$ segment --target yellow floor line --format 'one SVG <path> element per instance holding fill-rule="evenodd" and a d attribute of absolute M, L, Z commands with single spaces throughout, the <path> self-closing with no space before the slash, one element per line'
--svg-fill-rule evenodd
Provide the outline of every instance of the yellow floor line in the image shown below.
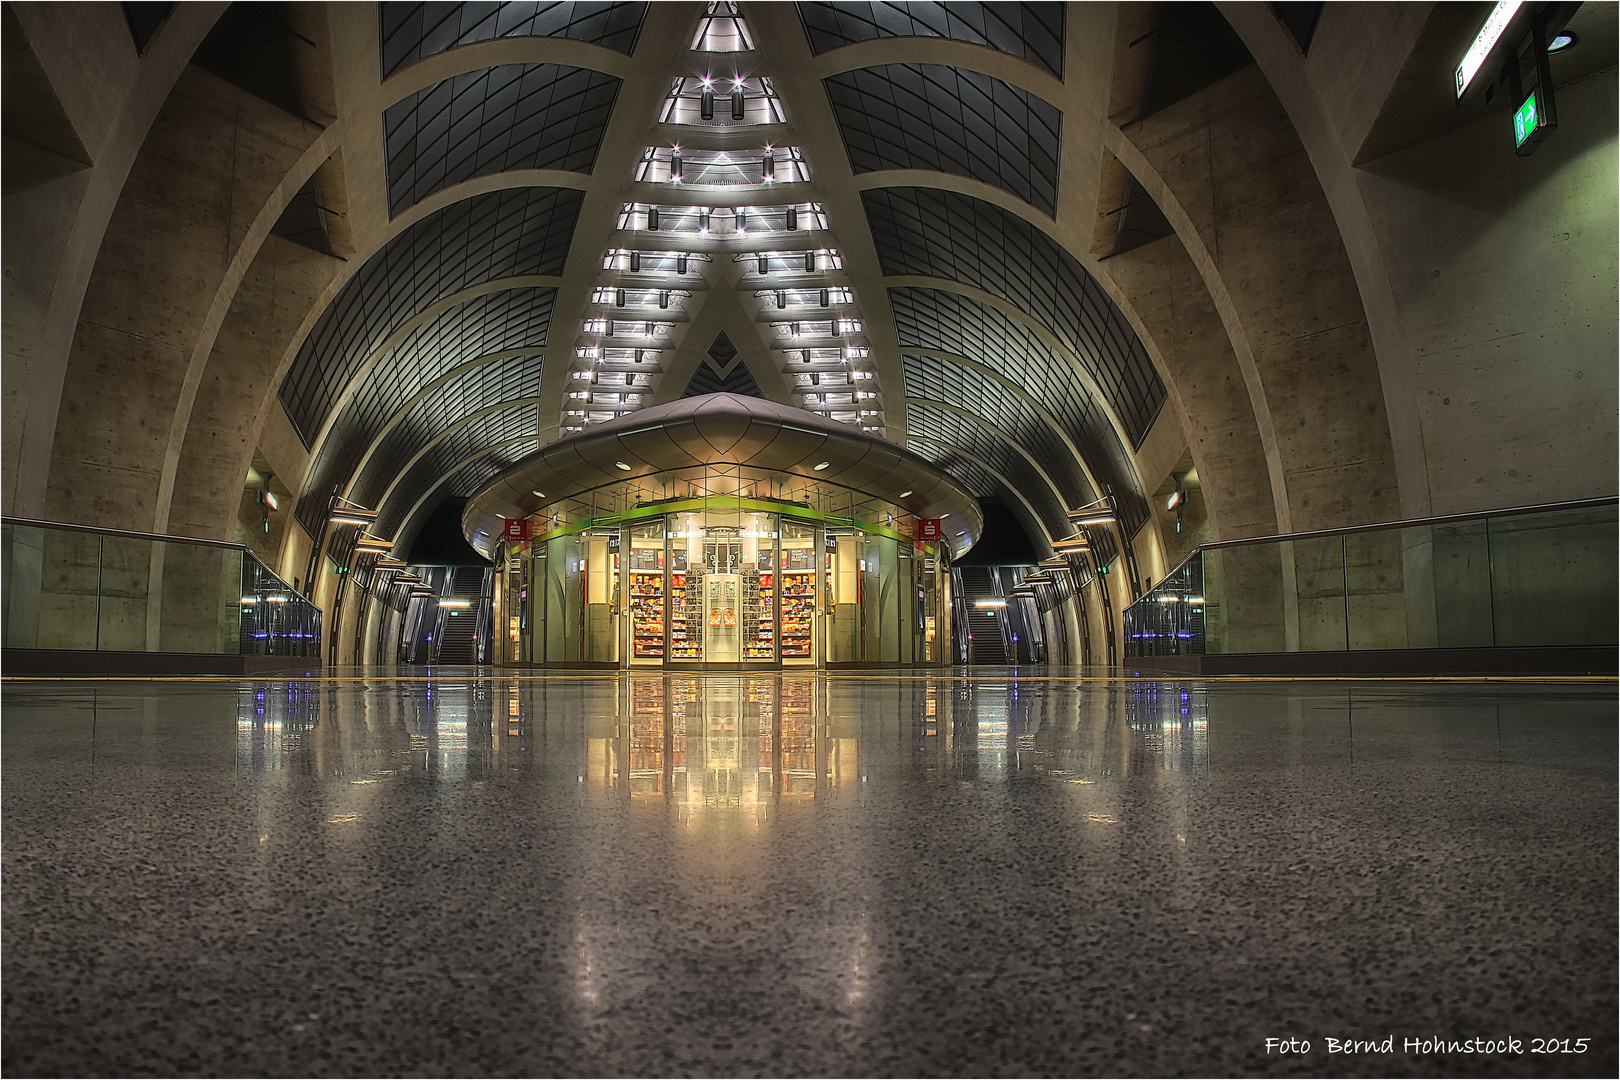
<path fill-rule="evenodd" d="M 1160 675 L 1156 676 L 980 674 L 952 671 L 931 673 L 829 672 L 811 670 L 788 673 L 715 672 L 711 673 L 596 672 L 527 674 L 489 672 L 458 675 L 160 675 L 55 675 L 0 676 L 0 682 L 155 682 L 159 683 L 286 682 L 335 684 L 394 683 L 611 681 L 627 679 L 735 679 L 814 678 L 827 680 L 952 681 L 1040 683 L 1117 684 L 1177 682 L 1260 683 L 1358 682 L 1475 683 L 1487 682 L 1528 683 L 1599 683 L 1620 681 L 1616 675 L 1466 675 L 1442 676 L 1362 675 Z"/>

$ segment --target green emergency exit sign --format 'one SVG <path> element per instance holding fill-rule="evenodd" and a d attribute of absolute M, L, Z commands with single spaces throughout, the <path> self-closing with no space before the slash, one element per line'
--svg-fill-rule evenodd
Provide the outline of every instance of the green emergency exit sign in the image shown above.
<path fill-rule="evenodd" d="M 1540 117 L 1537 92 L 1533 91 L 1516 111 L 1513 118 L 1515 143 L 1516 148 L 1522 149 L 1540 127 Z"/>

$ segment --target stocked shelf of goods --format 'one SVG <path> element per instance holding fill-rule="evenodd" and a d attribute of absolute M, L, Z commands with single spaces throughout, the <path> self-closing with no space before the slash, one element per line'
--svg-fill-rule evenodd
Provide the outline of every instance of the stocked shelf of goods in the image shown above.
<path fill-rule="evenodd" d="M 774 659 L 776 652 L 776 621 L 774 579 L 773 573 L 767 570 L 755 574 L 749 584 L 748 605 L 749 620 L 748 629 L 749 639 L 744 645 L 744 657 L 751 659 Z"/>
<path fill-rule="evenodd" d="M 781 622 L 779 632 L 783 658 L 808 658 L 812 655 L 813 625 L 816 597 L 814 568 L 790 568 L 782 570 L 781 597 Z"/>
<path fill-rule="evenodd" d="M 631 568 L 629 592 L 633 654 L 636 658 L 662 658 L 665 654 L 665 608 L 662 570 Z"/>
<path fill-rule="evenodd" d="M 691 621 L 688 611 L 687 573 L 678 569 L 671 572 L 668 601 L 670 614 L 669 655 L 671 659 L 701 659 L 702 651 L 700 642 L 692 638 L 691 631 L 696 624 Z"/>

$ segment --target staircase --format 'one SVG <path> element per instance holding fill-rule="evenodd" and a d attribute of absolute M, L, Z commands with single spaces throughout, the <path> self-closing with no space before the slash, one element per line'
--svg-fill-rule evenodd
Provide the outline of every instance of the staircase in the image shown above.
<path fill-rule="evenodd" d="M 973 607 L 974 600 L 999 596 L 991 570 L 986 567 L 964 567 L 959 570 L 962 595 L 966 603 L 967 621 L 969 637 L 968 662 L 973 665 L 1008 665 L 1011 661 L 1007 651 L 1003 609 Z"/>
<path fill-rule="evenodd" d="M 471 601 L 471 607 L 442 609 L 437 645 L 437 663 L 441 665 L 470 665 L 478 662 L 477 630 L 481 622 L 483 599 L 482 595 L 485 573 L 482 567 L 457 567 L 452 569 L 447 596 Z"/>
<path fill-rule="evenodd" d="M 975 665 L 1006 665 L 1010 663 L 1002 631 L 1002 617 L 1000 609 L 970 608 L 968 618 L 970 638 L 969 647 L 969 663 Z"/>

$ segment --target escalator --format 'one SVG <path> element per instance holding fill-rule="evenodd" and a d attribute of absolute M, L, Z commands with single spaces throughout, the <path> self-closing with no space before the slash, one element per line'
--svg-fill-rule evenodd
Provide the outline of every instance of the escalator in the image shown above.
<path fill-rule="evenodd" d="M 448 591 L 441 600 L 436 662 L 441 665 L 468 665 L 480 662 L 479 629 L 484 622 L 483 614 L 486 603 L 484 595 L 486 571 L 483 567 L 453 567 L 449 576 Z M 469 602 L 467 607 L 443 606 L 444 600 Z"/>
<path fill-rule="evenodd" d="M 1000 591 L 991 568 L 970 566 L 953 570 L 957 592 L 964 602 L 967 631 L 967 663 L 974 665 L 1008 665 L 1011 661 L 1008 648 L 1004 607 L 975 607 L 975 600 L 1000 599 Z"/>

